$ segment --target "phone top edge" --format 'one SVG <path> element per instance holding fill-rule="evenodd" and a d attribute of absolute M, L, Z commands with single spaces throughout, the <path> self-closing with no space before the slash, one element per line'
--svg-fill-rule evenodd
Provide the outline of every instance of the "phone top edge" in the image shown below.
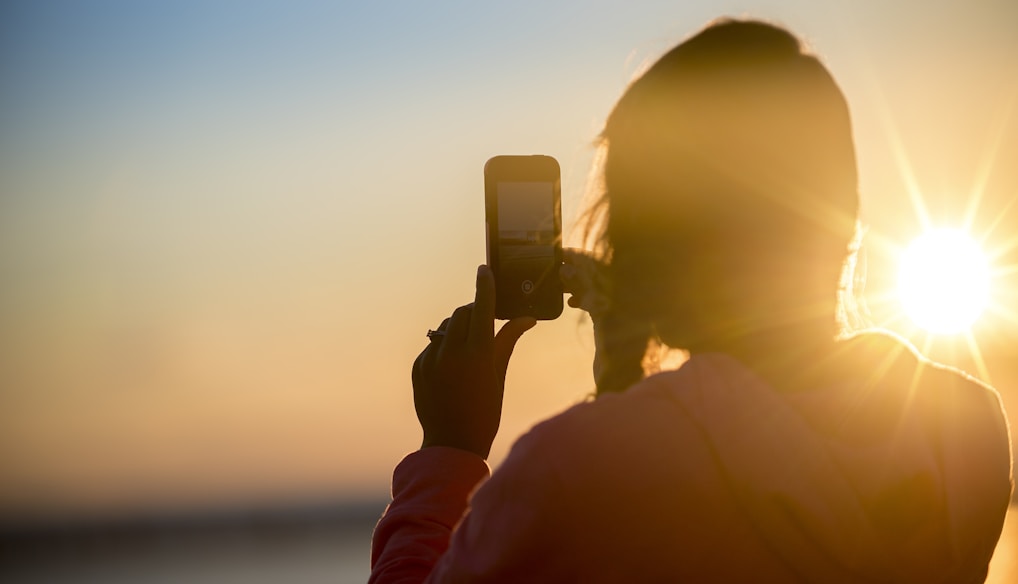
<path fill-rule="evenodd" d="M 489 158 L 484 165 L 484 170 L 487 174 L 490 168 L 500 165 L 527 164 L 539 161 L 560 170 L 560 164 L 555 157 L 544 154 L 530 154 L 528 155 L 496 155 Z"/>

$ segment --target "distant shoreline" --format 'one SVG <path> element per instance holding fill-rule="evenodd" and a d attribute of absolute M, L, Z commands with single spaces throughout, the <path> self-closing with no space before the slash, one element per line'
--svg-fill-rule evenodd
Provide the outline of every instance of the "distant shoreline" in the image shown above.
<path fill-rule="evenodd" d="M 4 549 L 17 541 L 28 543 L 32 540 L 51 541 L 96 536 L 109 540 L 124 537 L 137 538 L 147 534 L 174 535 L 235 531 L 264 532 L 309 529 L 323 529 L 362 528 L 366 525 L 373 526 L 387 505 L 387 500 L 365 500 L 304 502 L 295 504 L 277 504 L 175 509 L 150 509 L 130 514 L 48 517 L 0 517 L 0 543 Z"/>

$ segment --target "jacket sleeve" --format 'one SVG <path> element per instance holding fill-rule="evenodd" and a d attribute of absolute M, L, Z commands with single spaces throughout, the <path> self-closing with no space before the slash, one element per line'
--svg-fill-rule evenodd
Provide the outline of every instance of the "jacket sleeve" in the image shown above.
<path fill-rule="evenodd" d="M 373 542 L 371 583 L 409 582 L 559 582 L 570 579 L 564 576 L 573 558 L 561 548 L 568 522 L 562 519 L 562 490 L 557 473 L 540 447 L 525 436 L 514 447 L 497 472 L 484 482 L 488 466 L 474 454 L 453 449 L 432 447 L 410 455 L 394 471 L 393 501 L 376 528 Z M 481 484 L 471 496 L 470 492 L 480 480 Z"/>
<path fill-rule="evenodd" d="M 489 475 L 488 465 L 479 456 L 463 450 L 443 447 L 430 447 L 407 455 L 397 466 L 393 473 L 392 500 L 376 527 L 372 542 L 370 583 L 423 582 L 449 545 L 450 534 L 465 512 L 470 492 Z"/>

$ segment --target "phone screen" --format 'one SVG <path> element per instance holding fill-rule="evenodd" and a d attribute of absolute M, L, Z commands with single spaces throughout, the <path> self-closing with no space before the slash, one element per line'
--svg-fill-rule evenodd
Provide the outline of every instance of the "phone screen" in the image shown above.
<path fill-rule="evenodd" d="M 555 244 L 557 240 L 555 224 L 554 185 L 549 182 L 499 182 L 497 186 L 499 204 L 498 215 L 500 257 L 505 267 L 512 267 L 526 273 L 534 273 L 544 269 L 555 257 Z"/>

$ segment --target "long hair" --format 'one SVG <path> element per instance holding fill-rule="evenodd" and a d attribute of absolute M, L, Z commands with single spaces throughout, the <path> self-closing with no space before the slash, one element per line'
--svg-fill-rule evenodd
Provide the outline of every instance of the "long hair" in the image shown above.
<path fill-rule="evenodd" d="M 839 294 L 845 261 L 854 240 L 858 210 L 857 170 L 848 107 L 837 85 L 822 64 L 788 31 L 760 21 L 720 20 L 667 52 L 628 88 L 611 113 L 600 137 L 601 193 L 590 214 L 603 217 L 596 238 L 608 261 L 609 309 L 604 322 L 616 330 L 603 358 L 603 375 L 597 380 L 598 392 L 621 391 L 642 377 L 647 348 L 658 342 L 690 351 L 724 350 L 729 342 L 760 332 L 780 330 L 833 338 L 839 331 Z"/>

